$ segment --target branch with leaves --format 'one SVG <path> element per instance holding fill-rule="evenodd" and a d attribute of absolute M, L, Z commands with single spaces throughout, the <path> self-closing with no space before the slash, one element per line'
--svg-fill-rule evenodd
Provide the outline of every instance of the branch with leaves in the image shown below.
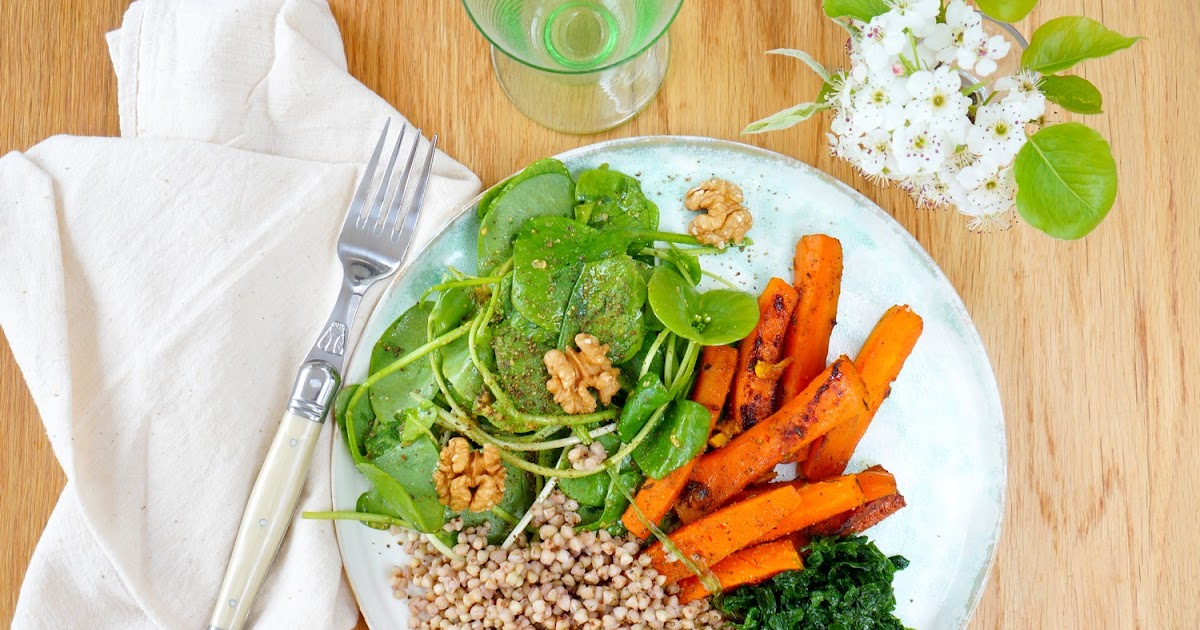
<path fill-rule="evenodd" d="M 1010 55 L 1013 39 L 985 31 L 985 14 L 995 24 L 1020 20 L 1032 10 L 1037 0 L 977 0 L 980 12 L 959 0 L 824 0 L 824 13 L 850 33 L 850 69 L 831 72 L 804 51 L 779 49 L 768 52 L 797 58 L 821 76 L 823 84 L 817 100 L 791 107 L 746 126 L 745 134 L 785 129 L 827 110 L 831 112 L 830 152 L 853 163 L 868 180 L 896 183 L 924 207 L 954 207 L 971 218 L 967 228 L 977 231 L 1009 226 L 1014 209 L 1031 225 L 1057 239 L 1078 239 L 1093 230 L 1111 210 L 1117 191 L 1116 165 L 1107 141 L 1096 130 L 1077 122 L 1048 124 L 1044 113 L 1047 101 L 1075 114 L 1092 115 L 1104 112 L 1101 92 L 1083 77 L 1063 73 L 1081 63 L 1129 48 L 1141 38 L 1124 36 L 1091 19 L 1077 16 L 1055 18 L 1036 29 L 1014 72 L 993 80 L 988 79 Z"/>

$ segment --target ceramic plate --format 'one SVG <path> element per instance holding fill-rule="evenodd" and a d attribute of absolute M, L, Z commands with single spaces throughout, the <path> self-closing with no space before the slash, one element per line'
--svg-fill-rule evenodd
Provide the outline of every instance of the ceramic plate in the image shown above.
<path fill-rule="evenodd" d="M 790 280 L 794 245 L 801 235 L 820 232 L 839 238 L 844 248 L 844 275 L 837 322 L 830 344 L 830 359 L 844 353 L 853 356 L 881 314 L 892 304 L 908 304 L 925 319 L 924 333 L 851 462 L 850 471 L 878 463 L 893 472 L 909 506 L 868 532 L 886 554 L 904 554 L 912 564 L 896 576 L 897 613 L 907 626 L 927 630 L 963 628 L 987 579 L 1003 515 L 1006 475 L 1006 444 L 1000 398 L 986 352 L 956 291 L 918 243 L 892 218 L 850 187 L 799 161 L 746 145 L 700 138 L 655 137 L 620 140 L 588 146 L 558 155 L 573 172 L 606 164 L 639 178 L 647 195 L 660 206 L 663 229 L 682 231 L 690 216 L 681 206 L 685 190 L 714 175 L 739 183 L 754 217 L 753 245 L 744 251 L 704 258 L 705 267 L 758 294 L 773 274 Z M 371 347 L 390 323 L 438 279 L 447 265 L 468 271 L 475 268 L 477 222 L 472 202 L 396 277 L 373 312 L 348 367 L 347 383 L 365 379 Z M 391 535 L 351 522 L 338 522 L 336 528 L 346 571 L 367 622 L 377 630 L 408 628 L 406 604 L 393 598 L 390 586 L 391 568 L 406 559 Z M 351 510 L 368 484 L 355 469 L 342 440 L 335 440 L 332 456 L 334 509 Z"/>

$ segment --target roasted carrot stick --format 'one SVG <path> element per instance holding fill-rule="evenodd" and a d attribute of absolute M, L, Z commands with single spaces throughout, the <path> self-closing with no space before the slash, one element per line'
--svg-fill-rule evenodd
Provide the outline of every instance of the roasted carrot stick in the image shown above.
<path fill-rule="evenodd" d="M 659 526 L 667 513 L 671 510 L 683 489 L 698 459 L 698 456 L 658 481 L 648 477 L 634 498 L 634 503 L 650 521 Z M 622 522 L 629 533 L 639 539 L 645 539 L 651 534 L 650 530 L 638 515 L 632 504 L 626 510 L 622 516 Z"/>
<path fill-rule="evenodd" d="M 725 590 L 748 584 L 758 583 L 784 571 L 803 569 L 803 564 L 795 543 L 790 538 L 747 548 L 733 554 L 713 566 L 710 570 Z M 696 576 L 680 581 L 680 603 L 685 604 L 712 595 Z"/>
<path fill-rule="evenodd" d="M 712 425 L 715 426 L 719 419 L 730 390 L 738 360 L 738 350 L 730 346 L 706 346 L 701 353 L 699 364 L 699 371 L 690 398 L 708 408 L 712 416 Z"/>
<path fill-rule="evenodd" d="M 804 449 L 816 438 L 866 412 L 865 387 L 853 363 L 843 356 L 836 361 L 803 392 L 774 414 L 720 448 L 715 449 L 702 456 L 693 471 L 675 510 L 686 523 L 695 520 L 701 515 L 718 507 L 780 463 Z"/>
<path fill-rule="evenodd" d="M 731 438 L 754 426 L 761 420 L 769 416 L 773 410 L 776 387 L 780 375 L 774 366 L 780 361 L 785 333 L 798 297 L 796 290 L 787 282 L 778 278 L 771 278 L 758 300 L 759 312 L 759 321 L 754 331 L 741 342 L 738 349 L 738 361 L 733 386 L 729 417 L 720 422 L 720 430 L 726 436 Z"/>
<path fill-rule="evenodd" d="M 842 536 L 862 533 L 907 505 L 904 499 L 899 493 L 893 493 L 866 503 L 859 507 L 816 524 L 805 530 L 805 534 L 811 536 Z"/>
<path fill-rule="evenodd" d="M 728 394 L 737 360 L 737 351 L 729 346 L 706 346 L 700 355 L 699 372 L 690 397 L 694 401 L 707 407 L 711 413 L 710 432 L 718 420 Z M 658 525 L 674 505 L 698 459 L 698 457 L 659 480 L 647 479 L 633 501 L 652 522 Z M 622 521 L 629 532 L 639 539 L 646 539 L 650 532 L 631 505 L 623 515 Z"/>
<path fill-rule="evenodd" d="M 797 243 L 794 260 L 794 284 L 799 296 L 798 303 L 792 314 L 786 336 L 783 357 L 792 359 L 785 370 L 779 386 L 779 405 L 785 404 L 801 392 L 826 366 L 830 336 L 835 323 L 840 293 L 843 264 L 842 248 L 839 239 L 821 234 L 803 236 Z"/>
<path fill-rule="evenodd" d="M 880 465 L 874 465 L 854 475 L 864 496 L 864 502 L 869 502 L 888 495 L 897 493 L 897 487 L 895 477 Z"/>
<path fill-rule="evenodd" d="M 799 496 L 794 488 L 786 485 L 741 502 L 729 505 L 678 529 L 670 535 L 670 539 L 679 551 L 703 567 L 711 567 L 745 546 L 763 533 L 772 529 L 788 514 L 799 507 Z M 672 558 L 670 562 L 662 542 L 657 542 L 643 552 L 651 559 L 651 566 L 666 577 L 667 583 L 674 583 L 692 574 L 684 563 Z"/>
<path fill-rule="evenodd" d="M 801 466 L 804 475 L 810 479 L 823 479 L 841 474 L 844 470 L 880 405 L 890 393 L 891 386 L 916 343 L 923 329 L 922 319 L 907 306 L 893 306 L 884 314 L 866 340 L 855 362 L 867 387 L 869 411 L 813 442 L 806 459 Z"/>
<path fill-rule="evenodd" d="M 802 500 L 800 507 L 789 514 L 773 529 L 755 540 L 752 544 L 758 544 L 777 539 L 863 505 L 864 501 L 863 494 L 855 475 L 848 475 L 822 482 L 808 483 L 796 489 Z"/>

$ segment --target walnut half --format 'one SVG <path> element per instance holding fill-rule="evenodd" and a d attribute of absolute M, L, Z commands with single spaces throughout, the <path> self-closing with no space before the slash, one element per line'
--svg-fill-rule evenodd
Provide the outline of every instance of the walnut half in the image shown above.
<path fill-rule="evenodd" d="M 433 478 L 440 501 L 453 510 L 479 512 L 489 510 L 500 502 L 503 496 L 507 472 L 503 465 L 498 449 L 492 445 L 486 445 L 482 451 L 473 451 L 465 438 L 457 437 L 451 439 L 442 450 Z"/>
<path fill-rule="evenodd" d="M 575 342 L 579 349 L 567 348 L 565 352 L 556 349 L 545 353 L 544 362 L 550 377 L 546 389 L 553 394 L 555 402 L 568 414 L 593 413 L 598 405 L 588 388 L 594 388 L 604 404 L 608 404 L 620 388 L 617 378 L 620 373 L 619 369 L 613 367 L 607 353 L 610 347 L 589 334 L 581 333 L 576 335 Z"/>
<path fill-rule="evenodd" d="M 744 198 L 742 191 L 737 185 L 722 179 L 714 178 L 706 181 L 688 191 L 685 196 L 685 207 L 691 211 L 706 211 L 706 213 L 696 217 L 689 227 L 689 232 L 701 242 L 723 248 L 728 244 L 741 242 L 753 224 L 753 219 L 748 209 L 742 205 Z"/>

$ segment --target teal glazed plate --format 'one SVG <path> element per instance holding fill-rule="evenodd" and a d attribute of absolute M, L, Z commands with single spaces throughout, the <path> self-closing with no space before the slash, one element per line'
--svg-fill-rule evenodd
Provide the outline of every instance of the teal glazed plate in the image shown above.
<path fill-rule="evenodd" d="M 836 179 L 802 162 L 752 146 L 704 138 L 663 136 L 617 140 L 584 147 L 558 155 L 574 173 L 606 163 L 641 180 L 644 191 L 660 207 L 663 229 L 683 231 L 693 215 L 683 208 L 684 191 L 713 176 L 739 184 L 754 218 L 751 247 L 704 259 L 705 267 L 758 294 L 772 275 L 791 280 L 794 244 L 804 234 L 825 233 L 840 239 L 844 250 L 844 274 L 836 326 L 830 343 L 830 360 L 843 353 L 853 357 L 880 316 L 893 304 L 909 304 L 924 320 L 924 332 L 850 464 L 851 472 L 879 463 L 893 473 L 908 506 L 867 533 L 885 553 L 905 555 L 912 563 L 896 577 L 897 614 L 907 626 L 927 630 L 964 628 L 983 590 L 996 548 L 1004 509 L 1006 478 L 1006 434 L 997 385 L 984 347 L 957 292 L 931 258 L 902 226 L 862 195 Z M 376 306 L 349 363 L 346 383 L 364 381 L 372 346 L 389 324 L 439 278 L 446 266 L 474 270 L 477 234 L 476 199 L 468 204 L 397 275 Z M 407 603 L 392 596 L 391 569 L 407 560 L 395 537 L 354 522 L 338 521 L 336 530 L 346 572 L 368 625 L 378 630 L 407 628 Z M 356 470 L 342 439 L 331 450 L 333 509 L 350 511 L 369 484 Z"/>

